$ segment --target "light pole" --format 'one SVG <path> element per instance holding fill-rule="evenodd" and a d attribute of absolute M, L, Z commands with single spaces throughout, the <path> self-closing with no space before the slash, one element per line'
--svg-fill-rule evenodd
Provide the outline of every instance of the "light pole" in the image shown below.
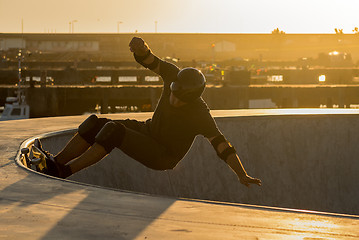
<path fill-rule="evenodd" d="M 155 33 L 157 33 L 157 23 L 159 22 L 155 21 Z"/>
<path fill-rule="evenodd" d="M 120 24 L 124 23 L 122 21 L 118 21 L 117 24 L 117 33 L 121 32 L 120 31 Z"/>
<path fill-rule="evenodd" d="M 71 22 L 72 28 L 72 33 L 74 33 L 74 23 L 79 21 L 75 20 L 72 20 Z"/>

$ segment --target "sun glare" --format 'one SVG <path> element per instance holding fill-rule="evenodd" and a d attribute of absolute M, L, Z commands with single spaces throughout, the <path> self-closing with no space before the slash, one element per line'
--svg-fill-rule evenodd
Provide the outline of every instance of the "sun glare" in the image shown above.
<path fill-rule="evenodd" d="M 326 80 L 326 76 L 324 75 L 320 75 L 318 78 L 319 82 L 325 82 Z"/>
<path fill-rule="evenodd" d="M 339 55 L 339 52 L 337 51 L 332 51 L 334 52 L 330 52 L 329 55 L 331 56 L 335 56 Z"/>

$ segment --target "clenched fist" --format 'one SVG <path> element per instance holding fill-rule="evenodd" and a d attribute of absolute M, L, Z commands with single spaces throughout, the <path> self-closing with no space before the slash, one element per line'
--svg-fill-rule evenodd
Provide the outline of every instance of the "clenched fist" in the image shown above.
<path fill-rule="evenodd" d="M 139 56 L 143 56 L 147 54 L 150 49 L 146 42 L 141 38 L 137 37 L 133 37 L 130 43 L 129 42 L 130 51 L 134 53 Z"/>

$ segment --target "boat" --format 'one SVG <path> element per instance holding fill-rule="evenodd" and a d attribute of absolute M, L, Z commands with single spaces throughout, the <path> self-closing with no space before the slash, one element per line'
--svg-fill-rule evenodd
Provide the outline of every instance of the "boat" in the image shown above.
<path fill-rule="evenodd" d="M 30 115 L 30 108 L 28 104 L 26 104 L 25 100 L 25 96 L 21 96 L 20 98 L 16 97 L 8 97 L 7 96 L 5 105 L 4 110 L 1 116 L 0 121 L 11 120 L 24 119 L 28 119 Z"/>
<path fill-rule="evenodd" d="M 18 74 L 19 80 L 17 93 L 17 97 L 8 97 L 7 96 L 5 105 L 4 110 L 0 118 L 0 121 L 10 120 L 25 119 L 29 118 L 30 116 L 30 108 L 28 104 L 26 103 L 25 99 L 25 95 L 23 90 L 21 87 L 22 78 L 21 73 L 22 67 L 21 69 L 21 64 L 24 57 L 21 49 L 19 49 L 18 58 L 18 67 L 19 71 Z"/>

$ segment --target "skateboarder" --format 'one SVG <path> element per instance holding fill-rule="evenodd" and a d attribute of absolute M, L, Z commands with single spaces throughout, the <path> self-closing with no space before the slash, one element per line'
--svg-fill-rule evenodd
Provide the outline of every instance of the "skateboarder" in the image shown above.
<path fill-rule="evenodd" d="M 59 154 L 55 156 L 48 154 L 48 164 L 50 174 L 58 177 L 65 178 L 101 160 L 116 147 L 135 160 L 152 169 L 159 170 L 173 169 L 188 151 L 196 135 L 203 135 L 210 141 L 219 158 L 226 162 L 236 174 L 241 183 L 247 186 L 251 184 L 261 185 L 261 181 L 248 175 L 243 167 L 234 147 L 230 144 L 219 130 L 206 104 L 201 96 L 205 88 L 206 81 L 204 75 L 198 70 L 194 68 L 185 68 L 180 70 L 177 66 L 162 60 L 153 54 L 147 43 L 142 38 L 134 37 L 129 44 L 130 50 L 134 55 L 135 60 L 140 64 L 158 74 L 163 78 L 164 86 L 162 94 L 152 118 L 144 122 L 129 119 L 123 120 L 113 120 L 105 118 L 99 118 L 95 115 L 91 115 L 80 125 L 76 134 Z"/>

